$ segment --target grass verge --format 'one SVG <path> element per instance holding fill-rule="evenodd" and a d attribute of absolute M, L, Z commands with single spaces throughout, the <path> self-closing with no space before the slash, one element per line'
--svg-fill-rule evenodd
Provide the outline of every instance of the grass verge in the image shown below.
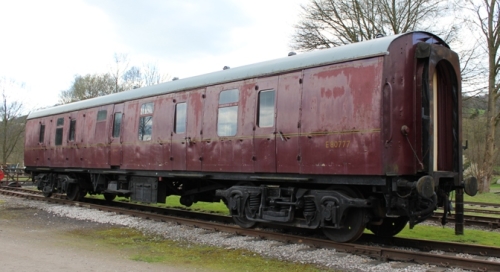
<path fill-rule="evenodd" d="M 244 250 L 220 248 L 166 240 L 159 237 L 144 234 L 136 230 L 127 228 L 113 228 L 104 230 L 85 230 L 71 231 L 70 235 L 77 236 L 94 245 L 110 250 L 118 251 L 120 255 L 125 255 L 128 259 L 150 263 L 159 263 L 190 270 L 207 271 L 275 271 L 279 272 L 326 271 L 334 271 L 323 268 L 319 268 L 312 265 L 292 263 L 262 257 L 255 253 Z"/>
<path fill-rule="evenodd" d="M 464 230 L 464 235 L 455 235 L 455 231 L 454 228 L 446 227 L 428 226 L 422 225 L 418 225 L 411 229 L 407 227 L 397 235 L 397 237 L 436 241 L 451 242 L 480 245 L 500 247 L 500 233 L 498 232 L 467 229 Z"/>

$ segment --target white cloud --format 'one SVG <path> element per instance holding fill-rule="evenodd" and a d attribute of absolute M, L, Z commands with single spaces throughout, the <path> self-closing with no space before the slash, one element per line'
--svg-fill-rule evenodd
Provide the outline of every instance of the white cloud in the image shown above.
<path fill-rule="evenodd" d="M 0 44 L 0 76 L 9 77 L 26 83 L 30 106 L 48 106 L 57 102 L 59 92 L 70 87 L 75 74 L 99 73 L 108 71 L 113 62 L 113 53 L 127 53 L 133 64 L 156 63 L 162 72 L 183 78 L 222 69 L 226 65 L 233 67 L 286 56 L 293 24 L 297 18 L 300 3 L 306 0 L 243 1 L 233 0 L 201 0 L 181 1 L 143 0 L 139 1 L 125 0 L 120 1 L 106 0 L 17 0 L 0 2 L 0 34 L 2 38 Z"/>

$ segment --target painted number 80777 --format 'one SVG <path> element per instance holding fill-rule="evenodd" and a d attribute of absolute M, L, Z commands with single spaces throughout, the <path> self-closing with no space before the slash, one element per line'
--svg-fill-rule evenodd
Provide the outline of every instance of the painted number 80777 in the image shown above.
<path fill-rule="evenodd" d="M 350 143 L 350 140 L 345 140 L 343 141 L 326 141 L 325 146 L 325 148 L 348 148 Z"/>

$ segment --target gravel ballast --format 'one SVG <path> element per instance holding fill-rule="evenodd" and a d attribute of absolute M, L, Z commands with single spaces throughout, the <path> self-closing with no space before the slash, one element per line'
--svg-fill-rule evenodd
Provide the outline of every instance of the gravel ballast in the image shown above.
<path fill-rule="evenodd" d="M 115 226 L 120 226 L 134 228 L 144 233 L 162 237 L 170 240 L 188 242 L 224 248 L 229 250 L 234 249 L 246 249 L 262 256 L 291 262 L 315 264 L 319 266 L 348 271 L 423 271 L 441 271 L 452 272 L 467 271 L 460 269 L 447 269 L 429 265 L 421 265 L 398 262 L 382 262 L 366 257 L 336 251 L 332 249 L 317 249 L 301 244 L 285 244 L 280 242 L 265 240 L 260 240 L 250 237 L 232 235 L 225 233 L 213 232 L 185 226 L 136 218 L 129 216 L 72 206 L 53 204 L 0 195 L 0 205 L 15 207 L 28 207 L 32 209 L 39 209 L 61 218 L 69 218 L 86 222 Z M 469 258 L 466 255 L 460 257 Z"/>

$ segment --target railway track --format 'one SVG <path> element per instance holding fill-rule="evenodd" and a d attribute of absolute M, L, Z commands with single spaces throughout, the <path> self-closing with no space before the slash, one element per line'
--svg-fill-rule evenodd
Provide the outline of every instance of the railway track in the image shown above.
<path fill-rule="evenodd" d="M 382 239 L 373 235 L 365 234 L 355 243 L 336 243 L 311 234 L 298 231 L 299 235 L 294 235 L 287 233 L 272 231 L 268 229 L 276 230 L 276 226 L 262 226 L 258 229 L 244 229 L 232 224 L 232 219 L 227 216 L 174 209 L 159 208 L 150 206 L 115 201 L 110 203 L 104 200 L 86 198 L 84 202 L 75 202 L 67 200 L 64 195 L 56 195 L 50 198 L 46 198 L 37 191 L 28 190 L 20 188 L 9 188 L 1 187 L 0 193 L 7 195 L 35 200 L 67 205 L 72 205 L 121 214 L 157 221 L 174 223 L 213 231 L 230 233 L 236 235 L 242 235 L 288 243 L 304 244 L 316 248 L 327 248 L 348 253 L 367 256 L 383 261 L 399 261 L 431 264 L 444 267 L 453 267 L 479 271 L 500 271 L 500 248 L 428 241 L 398 238 Z M 465 258 L 458 254 L 470 254 L 472 258 Z"/>

